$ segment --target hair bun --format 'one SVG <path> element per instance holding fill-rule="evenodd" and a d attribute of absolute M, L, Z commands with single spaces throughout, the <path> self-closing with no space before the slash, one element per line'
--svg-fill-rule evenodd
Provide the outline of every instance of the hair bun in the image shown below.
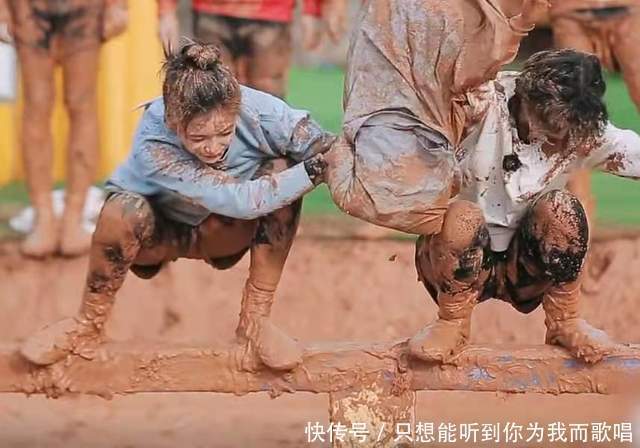
<path fill-rule="evenodd" d="M 221 51 L 216 45 L 210 44 L 205 44 L 194 42 L 190 42 L 183 47 L 182 51 L 185 58 L 185 63 L 201 70 L 209 70 L 214 68 L 221 63 Z"/>

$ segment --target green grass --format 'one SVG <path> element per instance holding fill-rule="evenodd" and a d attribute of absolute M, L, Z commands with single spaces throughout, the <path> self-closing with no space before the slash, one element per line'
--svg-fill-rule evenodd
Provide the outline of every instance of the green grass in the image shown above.
<path fill-rule="evenodd" d="M 293 106 L 308 109 L 321 125 L 332 132 L 340 132 L 342 117 L 342 99 L 343 73 L 337 68 L 320 68 L 318 69 L 294 69 L 291 75 L 289 101 Z M 604 224 L 640 225 L 640 207 L 636 207 L 640 199 L 640 182 L 631 181 L 600 173 L 594 176 L 593 187 L 597 202 L 598 219 Z M 607 101 L 611 119 L 617 126 L 632 129 L 640 133 L 640 117 L 629 97 L 622 79 L 616 75 L 610 75 L 608 79 Z M 337 213 L 326 188 L 321 186 L 305 198 L 305 214 L 318 214 Z M 24 204 L 28 202 L 26 192 L 22 184 L 14 183 L 0 189 L 0 203 Z"/>
<path fill-rule="evenodd" d="M 602 224 L 640 225 L 640 210 L 637 206 L 640 200 L 640 182 L 601 173 L 596 173 L 593 178 L 593 189 L 597 204 L 597 218 Z M 619 75 L 610 75 L 608 78 L 606 99 L 611 121 L 619 127 L 633 130 L 640 133 L 640 117 L 633 102 L 630 100 L 626 86 Z M 635 149 L 640 151 L 640 147 Z"/>

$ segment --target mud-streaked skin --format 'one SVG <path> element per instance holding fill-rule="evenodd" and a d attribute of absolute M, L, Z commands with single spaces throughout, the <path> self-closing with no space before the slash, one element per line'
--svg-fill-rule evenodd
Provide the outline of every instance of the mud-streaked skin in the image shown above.
<path fill-rule="evenodd" d="M 27 184 L 31 201 L 36 211 L 36 227 L 24 242 L 23 253 L 35 257 L 44 257 L 58 252 L 66 256 L 80 255 L 88 250 L 91 237 L 82 229 L 82 214 L 86 193 L 94 179 L 99 153 L 96 88 L 99 52 L 102 43 L 124 31 L 127 23 L 126 2 L 122 0 L 59 0 L 54 2 L 41 0 L 1 0 L 0 5 L 0 23 L 4 15 L 10 17 L 10 29 L 23 70 L 21 70 L 24 104 L 22 115 L 21 143 Z M 67 176 L 65 213 L 60 224 L 54 218 L 50 196 L 52 185 L 52 138 L 49 126 L 55 94 L 53 70 L 58 63 L 64 70 L 64 102 L 70 118 L 70 132 L 68 145 Z"/>

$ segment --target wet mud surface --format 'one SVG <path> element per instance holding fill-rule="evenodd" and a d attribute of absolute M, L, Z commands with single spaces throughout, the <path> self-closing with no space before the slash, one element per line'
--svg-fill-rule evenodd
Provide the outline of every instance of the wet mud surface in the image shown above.
<path fill-rule="evenodd" d="M 108 401 L 93 397 L 67 397 L 56 400 L 8 394 L 0 396 L 0 447 L 73 447 L 77 446 L 132 447 L 196 446 L 211 447 L 253 447 L 306 446 L 305 424 L 310 421 L 327 424 L 328 396 L 296 393 L 271 400 L 266 394 L 237 397 L 224 395 L 187 393 L 125 396 Z M 303 342 L 322 340 L 370 341 L 409 337 L 436 316 L 436 307 L 417 280 L 412 242 L 299 238 L 293 246 L 273 308 L 274 323 Z M 129 274 L 119 297 L 107 332 L 112 339 L 214 345 L 228 341 L 234 334 L 249 257 L 228 271 L 218 271 L 200 261 L 179 261 L 162 270 L 154 279 L 145 281 Z M 568 423 L 624 422 L 636 415 L 636 430 L 640 429 L 640 400 L 610 396 L 511 396 L 488 393 L 419 392 L 416 421 L 461 423 L 538 422 L 542 425 L 556 421 Z M 86 259 L 37 262 L 23 259 L 15 242 L 0 245 L 0 342 L 16 342 L 43 324 L 76 312 L 86 271 Z M 586 319 L 620 341 L 640 343 L 638 296 L 640 289 L 640 240 L 627 238 L 595 243 L 592 254 L 590 272 L 582 307 Z M 473 317 L 471 342 L 541 344 L 544 340 L 544 316 L 541 308 L 529 315 L 521 315 L 504 302 L 490 300 L 476 307 Z M 445 446 L 474 446 L 450 443 Z M 528 446 L 554 446 L 547 443 Z"/>

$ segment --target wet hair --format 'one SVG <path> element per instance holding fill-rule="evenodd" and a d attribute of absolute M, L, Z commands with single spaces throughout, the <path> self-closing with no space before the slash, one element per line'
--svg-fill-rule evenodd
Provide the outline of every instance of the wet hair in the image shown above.
<path fill-rule="evenodd" d="M 602 73 L 601 64 L 596 56 L 568 49 L 537 52 L 527 60 L 516 82 L 516 93 L 531 104 L 541 120 L 554 129 L 569 129 L 570 140 L 575 144 L 587 144 L 596 141 L 602 137 L 608 120 L 608 113 L 603 98 L 606 88 Z"/>
<path fill-rule="evenodd" d="M 165 61 L 162 69 L 164 73 L 163 94 L 165 105 L 165 121 L 168 127 L 175 130 L 180 126 L 186 127 L 195 116 L 201 113 L 205 113 L 217 108 L 232 108 L 236 111 L 240 108 L 241 93 L 239 84 L 229 68 L 222 63 L 220 49 L 215 45 L 188 40 L 179 50 L 174 52 L 171 48 L 165 48 Z"/>

